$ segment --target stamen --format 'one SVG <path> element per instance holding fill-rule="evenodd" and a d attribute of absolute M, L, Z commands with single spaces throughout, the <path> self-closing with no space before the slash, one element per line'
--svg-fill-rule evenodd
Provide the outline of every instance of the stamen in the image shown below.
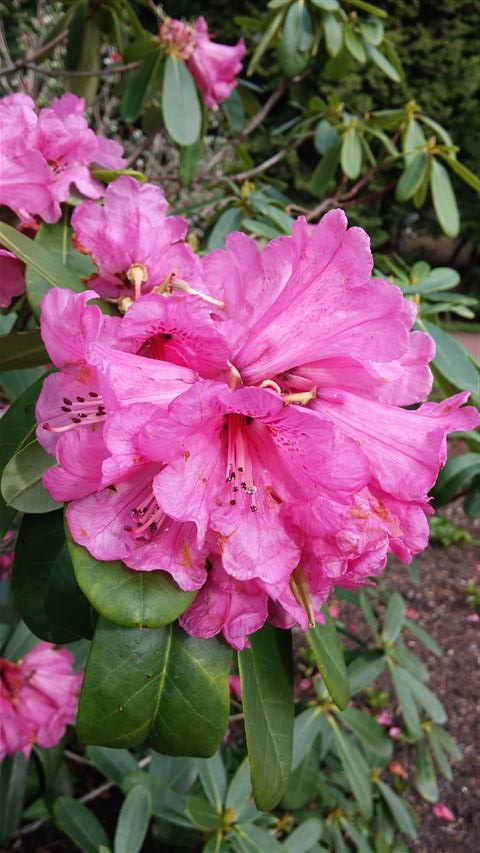
<path fill-rule="evenodd" d="M 236 367 L 231 361 L 227 360 L 227 364 L 230 370 L 230 375 L 228 381 L 229 389 L 234 391 L 238 384 L 243 384 L 243 380 L 239 371 Z"/>
<path fill-rule="evenodd" d="M 96 423 L 106 419 L 106 410 L 102 399 L 96 391 L 89 391 L 86 396 L 76 396 L 75 402 L 65 396 L 63 400 L 64 405 L 59 406 L 58 415 L 55 415 L 50 421 L 43 424 L 43 428 L 50 432 L 62 433 L 74 428 L 80 424 L 87 424 Z M 71 417 L 64 417 L 68 415 Z"/>
<path fill-rule="evenodd" d="M 268 379 L 261 381 L 260 388 L 267 388 L 269 387 L 274 389 L 277 393 L 281 395 L 282 391 L 281 392 L 281 387 L 275 381 Z"/>
<path fill-rule="evenodd" d="M 244 415 L 230 414 L 227 418 L 227 429 L 228 433 L 227 446 L 227 457 L 226 482 L 232 485 L 234 496 L 230 501 L 230 506 L 235 506 L 237 501 L 235 496 L 241 491 L 246 495 L 250 496 L 250 510 L 255 513 L 257 509 L 253 496 L 258 492 L 253 477 L 253 467 L 249 452 L 248 439 L 244 433 L 248 422 Z M 239 481 L 240 486 L 236 485 Z"/>
<path fill-rule="evenodd" d="M 302 406 L 306 406 L 312 400 L 317 396 L 317 390 L 315 386 L 309 391 L 285 394 L 282 395 L 282 398 L 285 404 L 286 405 L 294 403 L 298 404 Z"/>
<path fill-rule="evenodd" d="M 146 502 L 130 511 L 130 515 L 136 522 L 135 526 L 129 525 L 124 525 L 124 530 L 130 533 L 135 540 L 143 541 L 147 541 L 158 531 L 166 517 L 164 513 L 160 508 L 152 492 Z"/>

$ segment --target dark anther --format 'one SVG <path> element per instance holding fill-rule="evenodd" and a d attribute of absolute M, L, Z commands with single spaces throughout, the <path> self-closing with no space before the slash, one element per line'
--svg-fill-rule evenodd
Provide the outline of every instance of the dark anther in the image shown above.
<path fill-rule="evenodd" d="M 49 429 L 49 426 L 47 422 L 46 421 L 43 425 L 43 428 L 47 430 Z"/>
<path fill-rule="evenodd" d="M 241 483 L 241 487 L 244 491 L 247 487 L 246 482 L 242 481 Z"/>
<path fill-rule="evenodd" d="M 238 471 L 242 473 L 243 471 L 244 473 L 244 468 L 239 466 L 238 469 Z"/>
<path fill-rule="evenodd" d="M 239 490 L 237 486 L 233 486 L 232 489 L 233 492 L 238 492 Z"/>
<path fill-rule="evenodd" d="M 88 391 L 88 396 L 94 398 L 98 397 L 98 393 L 91 391 L 89 393 Z"/>
<path fill-rule="evenodd" d="M 80 396 L 77 396 L 76 399 L 77 401 L 82 403 L 85 402 L 85 398 Z"/>
<path fill-rule="evenodd" d="M 132 530 L 132 526 L 130 525 L 124 525 L 123 529 L 128 532 L 131 532 Z"/>
<path fill-rule="evenodd" d="M 149 526 L 149 530 L 152 534 L 156 532 L 158 526 L 156 522 L 152 522 Z"/>
<path fill-rule="evenodd" d="M 81 423 L 81 419 L 78 417 L 72 417 L 71 420 L 72 422 L 77 424 L 80 423 Z"/>
<path fill-rule="evenodd" d="M 63 401 L 66 405 L 70 406 L 72 405 L 72 401 L 69 399 L 65 397 L 64 396 Z"/>
<path fill-rule="evenodd" d="M 71 411 L 71 409 L 66 406 L 62 406 L 61 409 L 63 412 L 70 413 Z"/>
<path fill-rule="evenodd" d="M 248 425 L 252 422 L 253 418 L 251 416 L 247 416 L 245 419 L 246 426 L 247 425 Z"/>
<path fill-rule="evenodd" d="M 82 419 L 86 418 L 89 416 L 85 413 L 79 413 L 79 417 Z"/>
<path fill-rule="evenodd" d="M 235 504 L 236 506 L 236 501 L 235 499 L 231 499 L 230 501 L 230 505 L 234 506 Z"/>
<path fill-rule="evenodd" d="M 255 505 L 251 505 L 250 509 L 251 509 L 252 512 L 256 512 L 257 511 L 257 507 Z"/>

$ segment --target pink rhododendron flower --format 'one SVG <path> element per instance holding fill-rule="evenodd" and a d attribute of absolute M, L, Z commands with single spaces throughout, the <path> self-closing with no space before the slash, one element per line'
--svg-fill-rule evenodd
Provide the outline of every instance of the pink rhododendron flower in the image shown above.
<path fill-rule="evenodd" d="M 187 223 L 182 217 L 167 216 L 168 204 L 161 189 L 148 183 L 142 185 L 129 176 L 122 176 L 111 183 L 105 191 L 103 207 L 91 202 L 85 202 L 76 208 L 72 217 L 72 225 L 74 229 L 74 243 L 77 249 L 91 255 L 98 269 L 89 282 L 99 294 L 109 297 L 128 296 L 136 297 L 155 288 L 171 286 L 174 278 L 194 280 L 199 261 L 187 245 L 182 242 L 187 230 Z"/>
<path fill-rule="evenodd" d="M 50 643 L 40 642 L 17 663 L 0 657 L 0 762 L 6 756 L 21 752 L 28 758 L 34 743 L 44 748 L 55 746 L 63 736 L 66 726 L 75 721 L 82 674 L 73 672 L 73 654 L 65 649 L 58 649 Z"/>
<path fill-rule="evenodd" d="M 242 60 L 247 50 L 243 38 L 234 46 L 224 45 L 211 40 L 206 21 L 203 17 L 199 17 L 193 26 L 174 19 L 168 19 L 160 28 L 160 39 L 170 53 L 185 61 L 190 72 L 202 94 L 207 107 L 210 108 L 228 99 L 237 82 L 236 77 L 242 69 Z"/>
<path fill-rule="evenodd" d="M 393 720 L 390 714 L 387 710 L 383 710 L 376 718 L 378 723 L 383 726 L 388 727 L 393 726 Z"/>
<path fill-rule="evenodd" d="M 303 630 L 323 618 L 320 610 L 335 586 L 355 587 L 367 583 L 382 570 L 390 551 L 406 562 L 426 546 L 428 535 L 429 492 L 446 457 L 446 437 L 449 431 L 472 428 L 480 419 L 462 394 L 411 410 L 402 407 L 422 401 L 431 389 L 431 338 L 411 330 L 416 309 L 393 284 L 371 278 L 372 261 L 367 234 L 358 228 L 348 228 L 342 211 L 332 211 L 315 227 L 299 219 L 291 236 L 275 239 L 260 252 L 253 240 L 239 233 L 228 236 L 226 249 L 213 251 L 199 262 L 189 250 L 158 237 L 154 222 L 167 223 L 162 192 L 119 180 L 103 208 L 86 204 L 76 214 L 77 239 L 96 257 L 100 281 L 133 285 L 135 300 L 122 318 L 104 318 L 96 307 L 87 304 L 92 294 L 45 298 L 41 317 L 45 344 L 60 373 L 48 378 L 38 404 L 39 435 L 59 464 L 46 472 L 44 482 L 54 497 L 70 501 L 66 514 L 73 538 L 100 560 L 120 559 L 135 570 L 167 570 L 182 588 L 200 591 L 179 621 L 191 635 L 207 638 L 219 634 L 239 650 L 266 621 L 285 629 L 297 623 Z M 67 299 L 62 314 L 53 300 Z M 129 214 L 122 220 L 122 198 Z"/>
<path fill-rule="evenodd" d="M 14 254 L 4 249 L 0 249 L 0 308 L 8 308 L 13 298 L 17 297 L 23 293 L 25 289 L 24 264 L 16 258 Z"/>
<path fill-rule="evenodd" d="M 61 214 L 60 204 L 68 197 L 72 184 L 82 194 L 90 198 L 99 198 L 103 193 L 103 186 L 91 177 L 90 166 L 96 165 L 108 168 L 122 168 L 124 162 L 121 145 L 96 134 L 89 127 L 84 114 L 85 100 L 67 92 L 61 98 L 53 100 L 50 107 L 41 109 L 37 116 L 33 99 L 21 94 L 11 95 L 0 100 L 0 158 L 1 166 L 0 189 L 0 202 L 11 208 L 26 222 L 36 215 L 48 223 L 57 222 Z"/>
<path fill-rule="evenodd" d="M 443 803 L 438 803 L 433 806 L 432 810 L 434 815 L 439 819 L 451 822 L 455 822 L 455 816 L 451 810 Z"/>
<path fill-rule="evenodd" d="M 234 675 L 229 677 L 229 685 L 230 693 L 233 697 L 239 701 L 241 701 L 241 687 L 240 676 Z"/>

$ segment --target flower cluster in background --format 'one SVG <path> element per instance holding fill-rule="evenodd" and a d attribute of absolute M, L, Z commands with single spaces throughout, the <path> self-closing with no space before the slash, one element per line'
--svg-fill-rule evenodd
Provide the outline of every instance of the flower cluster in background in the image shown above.
<path fill-rule="evenodd" d="M 73 671 L 73 654 L 65 649 L 58 649 L 50 643 L 40 642 L 16 662 L 0 657 L 0 763 L 5 756 L 21 752 L 28 758 L 34 744 L 47 748 L 57 744 L 65 732 L 66 725 L 75 722 L 79 693 L 83 675 Z"/>

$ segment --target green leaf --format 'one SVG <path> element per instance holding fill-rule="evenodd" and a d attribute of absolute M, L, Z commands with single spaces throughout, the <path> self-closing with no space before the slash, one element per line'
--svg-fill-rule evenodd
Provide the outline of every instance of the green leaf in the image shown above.
<path fill-rule="evenodd" d="M 87 2 L 84 20 L 79 33 L 79 54 L 74 65 L 70 64 L 68 68 L 77 70 L 90 72 L 100 70 L 101 64 L 100 54 L 102 45 L 102 35 L 95 16 L 89 12 Z M 65 77 L 65 87 L 79 96 L 85 98 L 87 102 L 91 102 L 95 97 L 99 84 L 100 78 L 96 75 L 86 77 Z"/>
<path fill-rule="evenodd" d="M 313 43 L 313 28 L 311 16 L 305 3 L 301 0 L 296 0 L 289 7 L 286 17 L 279 49 L 279 58 L 281 67 L 286 76 L 293 77 L 305 69 L 309 60 L 309 53 Z"/>
<path fill-rule="evenodd" d="M 365 40 L 371 44 L 378 47 L 382 43 L 384 36 L 384 25 L 380 20 L 373 18 L 360 21 L 359 22 L 361 32 Z"/>
<path fill-rule="evenodd" d="M 431 727 L 431 731 L 439 741 L 447 752 L 453 759 L 459 761 L 463 757 L 454 738 L 444 729 L 434 725 Z"/>
<path fill-rule="evenodd" d="M 395 592 L 389 597 L 385 615 L 384 627 L 382 634 L 383 639 L 388 645 L 393 645 L 399 636 L 403 626 L 406 606 L 403 598 L 399 593 Z"/>
<path fill-rule="evenodd" d="M 215 639 L 206 641 L 194 639 L 175 626 L 159 629 L 126 629 L 99 619 L 92 643 L 81 694 L 77 725 L 78 736 L 87 743 L 116 747 L 129 747 L 138 745 L 148 737 L 151 747 L 165 754 L 209 757 L 215 752 L 227 727 L 229 703 L 228 677 L 231 651 Z"/>
<path fill-rule="evenodd" d="M 16 546 L 13 573 L 13 589 L 16 604 L 21 616 L 32 632 L 45 641 L 56 643 L 69 643 L 84 637 L 91 637 L 93 629 L 91 608 L 76 583 L 66 546 L 61 511 L 46 515 L 25 515 L 22 521 Z"/>
<path fill-rule="evenodd" d="M 98 853 L 99 846 L 103 845 L 108 848 L 110 843 L 107 835 L 103 827 L 93 813 L 84 805 L 78 801 L 68 796 L 60 796 L 55 802 L 53 808 L 54 821 L 59 830 L 63 832 L 85 853 Z"/>
<path fill-rule="evenodd" d="M 130 773 L 137 772 L 138 768 L 137 762 L 133 756 L 128 750 L 122 749 L 112 749 L 104 747 L 94 746 L 87 747 L 87 757 L 94 762 L 99 771 L 120 786 L 123 777 Z"/>
<path fill-rule="evenodd" d="M 151 83 L 162 59 L 162 55 L 158 50 L 154 50 L 145 57 L 139 67 L 128 74 L 120 109 L 121 116 L 126 123 L 135 122 L 142 113 L 149 89 Z"/>
<path fill-rule="evenodd" d="M 333 14 L 327 13 L 323 15 L 323 25 L 326 47 L 328 54 L 332 57 L 337 57 L 343 45 L 343 35 L 342 28 L 337 18 Z"/>
<path fill-rule="evenodd" d="M 100 181 L 106 185 L 108 185 L 119 177 L 126 176 L 134 178 L 137 182 L 141 184 L 145 183 L 148 179 L 146 175 L 140 171 L 129 168 L 121 169 L 91 168 L 91 173 L 92 177 Z M 86 257 L 81 255 L 79 256 L 84 258 Z"/>
<path fill-rule="evenodd" d="M 480 453 L 476 452 L 468 452 L 455 456 L 451 456 L 444 467 L 440 472 L 433 493 L 435 506 L 441 506 L 449 503 L 460 494 L 464 492 L 466 488 L 480 472 Z"/>
<path fill-rule="evenodd" d="M 317 793 L 317 787 L 318 772 L 320 761 L 320 750 L 322 746 L 323 734 L 322 730 L 322 738 L 317 738 L 310 751 L 304 757 L 296 769 L 292 771 L 289 777 L 287 788 L 281 802 L 281 808 L 288 811 L 292 810 L 295 811 L 303 808 L 314 799 Z"/>
<path fill-rule="evenodd" d="M 22 811 L 27 779 L 28 762 L 20 752 L 12 757 L 6 756 L 0 763 L 0 843 L 7 841 L 17 827 Z"/>
<path fill-rule="evenodd" d="M 385 761 L 390 760 L 392 753 L 392 743 L 385 731 L 377 722 L 373 717 L 369 716 L 366 712 L 352 708 L 347 708 L 338 714 L 338 719 L 344 723 L 356 736 L 367 750 Z"/>
<path fill-rule="evenodd" d="M 334 12 L 339 10 L 340 6 L 338 0 L 311 0 L 312 4 L 313 5 L 323 11 L 330 12 Z"/>
<path fill-rule="evenodd" d="M 414 117 L 409 119 L 403 137 L 403 151 L 406 165 L 408 166 L 413 158 L 419 153 L 420 149 L 426 148 L 426 138 L 422 127 Z"/>
<path fill-rule="evenodd" d="M 314 142 L 315 148 L 319 154 L 325 154 L 334 145 L 339 141 L 339 135 L 337 129 L 330 124 L 331 123 L 325 119 L 321 119 L 315 127 Z"/>
<path fill-rule="evenodd" d="M 480 192 L 480 178 L 469 169 L 452 156 L 439 152 L 439 156 L 441 156 L 448 165 L 460 178 L 477 192 Z"/>
<path fill-rule="evenodd" d="M 344 174 L 349 178 L 353 180 L 359 176 L 362 164 L 362 148 L 360 138 L 355 128 L 351 127 L 343 134 L 341 153 L 341 164 Z"/>
<path fill-rule="evenodd" d="M 180 148 L 179 169 L 178 170 L 180 183 L 184 187 L 189 185 L 193 178 L 202 154 L 203 148 L 203 142 L 199 138 L 196 142 L 188 146 L 181 146 Z"/>
<path fill-rule="evenodd" d="M 250 768 L 247 756 L 238 767 L 232 779 L 228 788 L 225 804 L 226 809 L 232 809 L 235 815 L 235 823 L 247 822 L 258 816 L 258 812 L 253 802 L 253 794 L 250 776 Z"/>
<path fill-rule="evenodd" d="M 295 719 L 294 724 L 293 754 L 292 763 L 292 771 L 296 769 L 309 751 L 310 751 L 322 728 L 322 720 L 319 708 L 308 708 L 300 713 Z"/>
<path fill-rule="evenodd" d="M 5 223 L 0 223 L 0 243 L 12 252 L 31 269 L 53 286 L 61 286 L 80 293 L 84 288 L 79 278 L 55 258 L 42 246 L 38 245 L 36 240 L 32 240 Z"/>
<path fill-rule="evenodd" d="M 341 142 L 339 140 L 336 144 L 332 145 L 326 152 L 315 169 L 311 177 L 309 184 L 309 189 L 312 194 L 317 196 L 321 196 L 335 176 L 340 155 Z"/>
<path fill-rule="evenodd" d="M 243 823 L 236 827 L 236 834 L 231 836 L 231 843 L 236 853 L 279 853 L 283 850 L 283 846 L 265 829 L 250 823 Z"/>
<path fill-rule="evenodd" d="M 87 550 L 73 541 L 66 529 L 66 539 L 78 585 L 86 597 L 101 616 L 116 624 L 133 628 L 157 628 L 173 622 L 189 605 L 195 597 L 195 592 L 185 592 L 179 589 L 168 573 L 164 571 L 141 572 L 130 570 L 120 561 L 105 562 L 94 559 Z"/>
<path fill-rule="evenodd" d="M 229 207 L 223 211 L 215 223 L 211 231 L 207 241 L 207 251 L 217 248 L 224 248 L 224 242 L 225 236 L 231 232 L 239 229 L 245 212 L 240 207 Z"/>
<path fill-rule="evenodd" d="M 367 56 L 364 44 L 362 39 L 356 31 L 347 26 L 344 32 L 345 38 L 345 44 L 349 52 L 359 63 L 363 64 L 367 61 Z"/>
<path fill-rule="evenodd" d="M 430 635 L 420 626 L 413 620 L 407 617 L 404 620 L 405 626 L 437 657 L 441 657 L 443 653 L 442 649 Z"/>
<path fill-rule="evenodd" d="M 371 817 L 373 800 L 369 768 L 363 756 L 352 738 L 343 733 L 333 718 L 328 718 L 333 732 L 333 737 L 336 749 L 360 811 L 367 820 Z"/>
<path fill-rule="evenodd" d="M 306 637 L 314 656 L 315 661 L 333 700 L 341 710 L 347 705 L 350 696 L 349 689 L 348 677 L 341 644 L 336 629 L 335 624 L 329 613 L 328 609 L 325 605 L 321 610 L 325 620 L 325 625 L 318 624 L 307 632 Z"/>
<path fill-rule="evenodd" d="M 435 762 L 439 770 L 447 781 L 452 781 L 453 777 L 451 766 L 445 751 L 442 745 L 434 733 L 431 730 L 427 732 L 428 739 Z"/>
<path fill-rule="evenodd" d="M 383 672 L 385 668 L 385 658 L 383 653 L 372 650 L 355 658 L 353 662 L 348 667 L 347 672 L 352 696 L 365 689 L 373 682 L 376 681 Z"/>
<path fill-rule="evenodd" d="M 391 814 L 401 832 L 402 832 L 410 838 L 415 838 L 417 833 L 415 827 L 410 811 L 404 803 L 394 792 L 389 786 L 381 781 L 376 783 L 383 798 L 386 803 Z"/>
<path fill-rule="evenodd" d="M 25 279 L 27 296 L 34 313 L 38 318 L 40 301 L 44 294 L 53 286 L 70 288 L 77 291 L 83 289 L 82 279 L 86 279 L 96 270 L 90 257 L 74 250 L 71 239 L 72 231 L 65 216 L 62 221 L 54 224 L 42 223 L 35 237 L 34 246 L 45 250 L 50 258 L 57 266 L 59 276 L 54 284 L 43 276 L 33 267 L 27 267 Z M 71 288 L 74 281 L 76 286 Z"/>
<path fill-rule="evenodd" d="M 395 647 L 391 649 L 390 654 L 398 663 L 422 681 L 427 681 L 429 677 L 429 673 L 427 668 L 420 659 L 407 648 L 402 641 L 398 641 L 395 645 Z"/>
<path fill-rule="evenodd" d="M 202 120 L 200 102 L 194 81 L 184 62 L 169 54 L 165 63 L 162 92 L 162 106 L 163 116 L 166 128 L 172 139 L 180 145 L 187 146 L 192 144 L 199 138 Z"/>
<path fill-rule="evenodd" d="M 300 824 L 286 839 L 282 846 L 291 853 L 308 853 L 322 836 L 323 829 L 321 821 L 317 818 L 311 817 Z"/>
<path fill-rule="evenodd" d="M 448 173 L 442 164 L 434 157 L 431 162 L 431 174 L 430 183 L 433 202 L 437 218 L 445 234 L 450 237 L 454 238 L 458 235 L 460 227 L 460 219 L 456 200 Z"/>
<path fill-rule="evenodd" d="M 269 24 L 262 37 L 258 43 L 253 53 L 247 68 L 247 76 L 250 77 L 254 72 L 258 66 L 263 56 L 279 29 L 284 17 L 286 10 L 286 8 L 275 15 Z"/>
<path fill-rule="evenodd" d="M 239 653 L 238 657 L 241 681 L 246 736 L 255 802 L 260 810 L 268 811 L 278 803 L 286 789 L 292 761 L 293 731 L 294 714 L 290 634 L 267 626 L 250 637 L 250 648 Z"/>
<path fill-rule="evenodd" d="M 423 183 L 426 172 L 427 174 L 429 163 L 429 158 L 426 152 L 418 152 L 410 161 L 405 170 L 402 174 L 396 188 L 396 199 L 399 201 L 405 201 L 413 197 Z"/>
<path fill-rule="evenodd" d="M 152 810 L 152 799 L 149 789 L 142 785 L 136 785 L 128 793 L 121 807 L 115 832 L 114 843 L 114 853 L 138 853 L 142 848 L 149 824 Z"/>
<path fill-rule="evenodd" d="M 416 764 L 415 785 L 422 798 L 428 802 L 435 803 L 438 801 L 439 794 L 437 782 L 431 754 L 426 743 L 422 740 L 416 744 Z"/>
<path fill-rule="evenodd" d="M 197 759 L 196 764 L 203 789 L 209 801 L 216 809 L 219 814 L 221 812 L 225 796 L 227 784 L 226 772 L 223 763 L 220 752 L 217 752 L 213 757 L 205 759 Z"/>
<path fill-rule="evenodd" d="M 185 809 L 185 813 L 195 827 L 206 832 L 214 831 L 220 827 L 222 822 L 222 816 L 214 806 L 210 802 L 199 796 L 191 796 L 186 800 Z"/>
<path fill-rule="evenodd" d="M 375 17 L 382 19 L 388 18 L 388 13 L 384 10 L 370 3 L 363 0 L 347 0 L 348 3 Z"/>
<path fill-rule="evenodd" d="M 421 706 L 432 721 L 438 724 L 442 724 L 446 722 L 447 716 L 444 707 L 432 691 L 412 675 L 402 670 L 405 678 L 408 682 L 409 688 L 417 702 Z"/>
<path fill-rule="evenodd" d="M 400 83 L 402 78 L 399 72 L 388 58 L 376 47 L 372 44 L 365 42 L 365 48 L 368 56 L 379 69 L 391 80 L 396 83 Z"/>
<path fill-rule="evenodd" d="M 54 464 L 54 459 L 44 451 L 37 442 L 33 441 L 13 456 L 4 469 L 1 481 L 1 490 L 3 498 L 8 505 L 19 511 L 29 513 L 41 513 L 50 512 L 61 507 L 61 503 L 54 501 L 43 487 L 42 482 L 43 473 Z"/>
<path fill-rule="evenodd" d="M 7 335 L 0 336 L 0 360 L 2 371 L 22 370 L 22 369 L 46 365 L 49 361 L 49 357 L 44 346 L 39 329 L 30 331 L 12 332 Z"/>
<path fill-rule="evenodd" d="M 474 394 L 478 394 L 478 370 L 470 358 L 464 347 L 449 334 L 438 326 L 425 320 L 420 320 L 419 325 L 427 331 L 435 341 L 436 353 L 433 363 L 436 369 L 452 384 L 457 388 L 464 390 L 468 390 Z"/>
<path fill-rule="evenodd" d="M 407 727 L 410 733 L 414 737 L 419 738 L 421 734 L 419 713 L 410 688 L 410 680 L 412 676 L 401 668 L 389 663 L 389 668 L 395 692 Z"/>

